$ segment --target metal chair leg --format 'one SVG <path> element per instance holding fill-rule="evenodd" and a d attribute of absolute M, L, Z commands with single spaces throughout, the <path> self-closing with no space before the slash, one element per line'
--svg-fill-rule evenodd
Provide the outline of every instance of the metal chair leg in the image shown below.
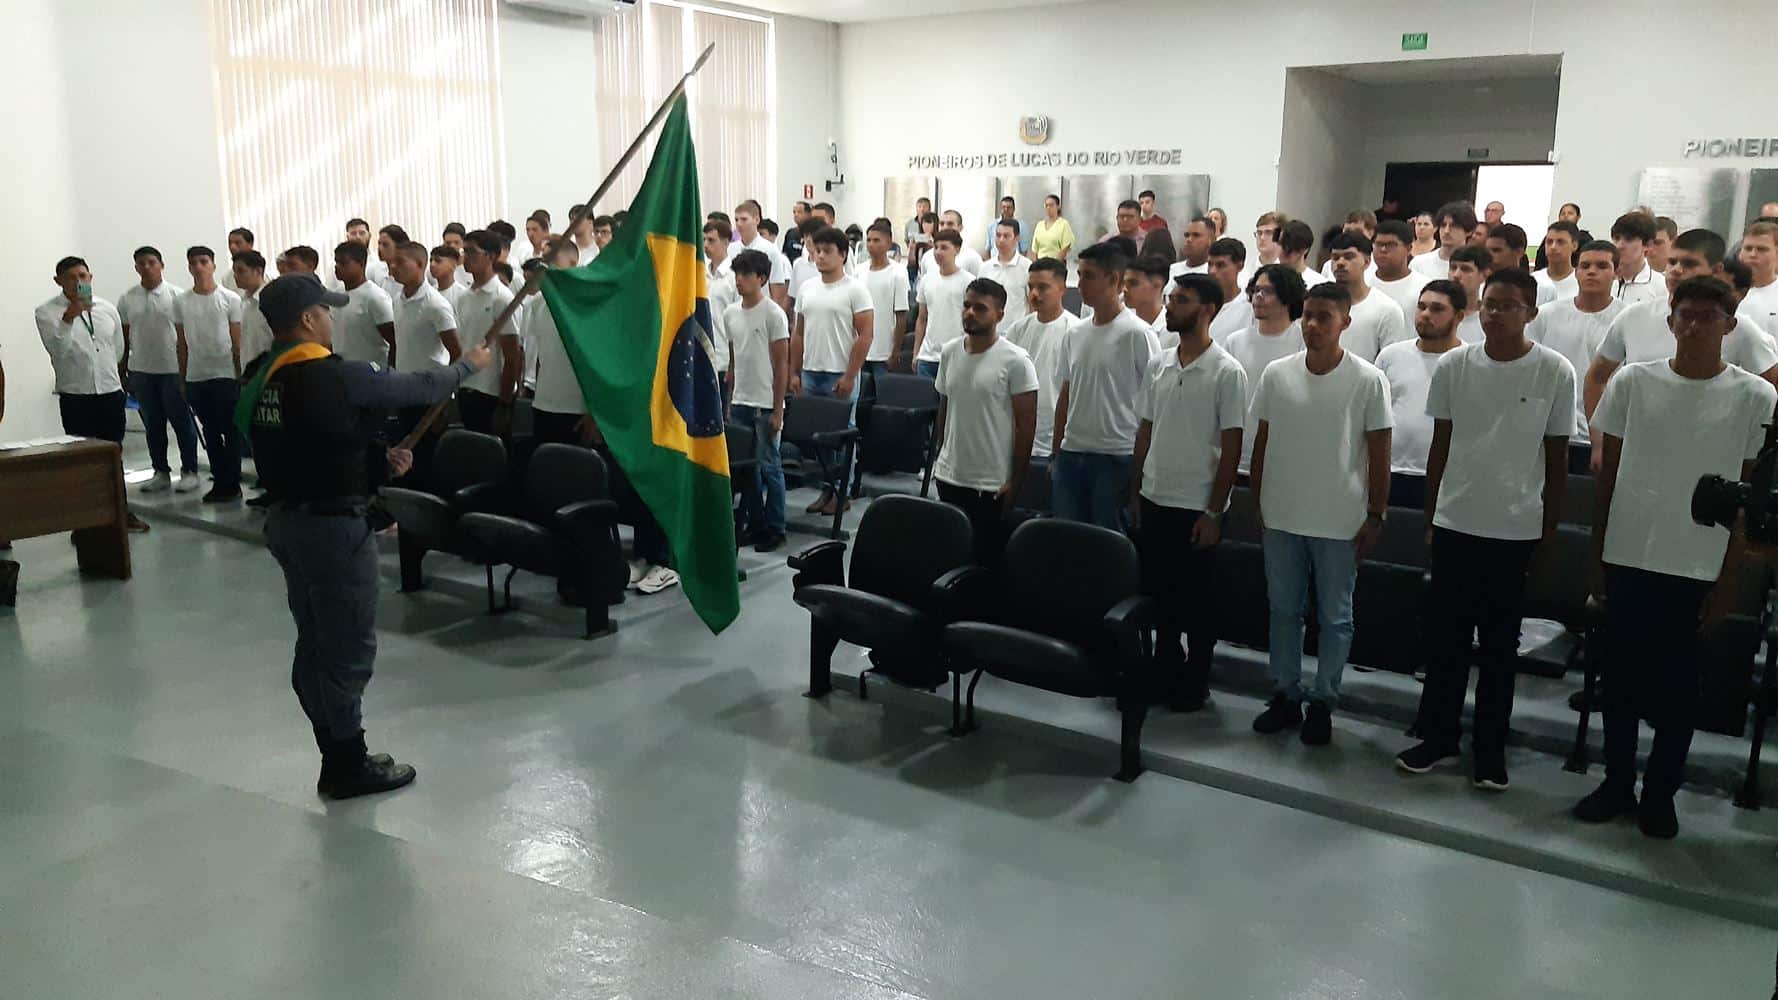
<path fill-rule="evenodd" d="M 492 564 L 485 565 L 487 605 L 487 614 L 492 615 L 498 614 L 498 610 L 495 603 L 495 594 L 493 570 Z"/>
<path fill-rule="evenodd" d="M 1129 783 L 1135 781 L 1145 770 L 1142 763 L 1140 746 L 1142 730 L 1147 712 L 1147 706 L 1139 697 L 1127 701 L 1121 713 L 1120 768 L 1113 776 L 1118 782 Z"/>
<path fill-rule="evenodd" d="M 1778 696 L 1778 647 L 1768 635 L 1767 652 L 1759 693 L 1755 701 L 1755 718 L 1744 781 L 1734 800 L 1736 807 L 1749 810 L 1759 810 L 1761 806 L 1761 794 L 1759 782 L 1760 757 L 1771 707 Z"/>
<path fill-rule="evenodd" d="M 513 609 L 513 604 L 511 594 L 511 582 L 518 571 L 518 567 L 514 566 L 507 574 L 503 583 L 504 605 L 501 611 L 509 611 Z"/>
<path fill-rule="evenodd" d="M 985 671 L 977 669 L 974 673 L 967 689 L 964 722 L 965 732 L 972 732 L 978 728 L 975 717 L 974 698 L 977 686 Z"/>
<path fill-rule="evenodd" d="M 961 715 L 961 673 L 952 672 L 951 677 L 951 690 L 952 725 L 949 733 L 953 738 L 965 735 Z"/>
<path fill-rule="evenodd" d="M 1583 775 L 1588 773 L 1590 752 L 1588 744 L 1591 712 L 1595 695 L 1595 681 L 1598 662 L 1596 636 L 1597 628 L 1589 626 L 1586 632 L 1583 660 L 1583 702 L 1570 755 L 1564 766 L 1565 771 Z"/>
<path fill-rule="evenodd" d="M 809 672 L 809 684 L 804 696 L 811 698 L 822 698 L 832 691 L 831 661 L 832 655 L 838 644 L 838 635 L 831 636 L 817 623 L 811 620 Z"/>

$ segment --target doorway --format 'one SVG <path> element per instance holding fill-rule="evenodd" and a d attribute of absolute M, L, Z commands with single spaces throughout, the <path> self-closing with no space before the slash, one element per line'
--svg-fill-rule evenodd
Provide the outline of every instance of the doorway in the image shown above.
<path fill-rule="evenodd" d="M 1436 212 L 1438 207 L 1452 201 L 1473 199 L 1476 193 L 1478 166 L 1468 163 L 1425 162 L 1421 163 L 1391 163 L 1386 166 L 1383 202 L 1393 200 L 1398 203 L 1398 215 L 1403 218 L 1411 218 L 1421 212 Z"/>
<path fill-rule="evenodd" d="M 1464 200 L 1474 204 L 1479 219 L 1485 205 L 1498 200 L 1505 208 L 1504 221 L 1517 223 L 1533 234 L 1542 225 L 1552 200 L 1555 166 L 1545 163 L 1513 163 L 1431 162 L 1427 163 L 1390 163 L 1385 167 L 1384 200 L 1396 199 L 1400 216 L 1407 219 L 1420 212 L 1435 213 L 1439 207 L 1451 201 Z"/>

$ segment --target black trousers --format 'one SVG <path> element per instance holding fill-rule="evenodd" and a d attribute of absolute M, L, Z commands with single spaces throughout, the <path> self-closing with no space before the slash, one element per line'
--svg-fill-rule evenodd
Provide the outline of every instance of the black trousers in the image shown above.
<path fill-rule="evenodd" d="M 579 423 L 583 418 L 582 414 L 564 413 L 533 409 L 533 438 L 538 446 L 550 443 L 559 443 L 579 446 L 581 442 L 577 428 Z"/>
<path fill-rule="evenodd" d="M 1526 572 L 1537 544 L 1536 540 L 1504 540 L 1481 537 L 1434 527 L 1431 551 L 1431 582 L 1427 598 L 1428 663 L 1417 728 L 1422 740 L 1455 750 L 1463 732 L 1461 719 L 1472 659 L 1471 636 L 1478 636 L 1476 698 L 1473 740 L 1477 755 L 1503 753 L 1513 704 Z"/>
<path fill-rule="evenodd" d="M 971 524 L 974 550 L 977 563 L 997 572 L 1005 542 L 1005 504 L 994 492 L 971 489 L 940 481 L 936 484 L 940 501 L 962 509 Z"/>
<path fill-rule="evenodd" d="M 1641 720 L 1647 720 L 1655 730 L 1642 795 L 1670 798 L 1679 788 L 1693 733 L 1699 686 L 1696 651 L 1700 611 L 1712 586 L 1710 582 L 1608 564 L 1604 567 L 1607 599 L 1604 649 L 1611 677 L 1602 694 L 1606 780 L 1627 789 L 1634 786 Z"/>
<path fill-rule="evenodd" d="M 125 394 L 121 389 L 111 393 L 99 394 L 59 394 L 58 401 L 63 430 L 65 434 L 122 443 L 125 432 Z"/>
<path fill-rule="evenodd" d="M 198 421 L 216 489 L 224 495 L 239 492 L 241 477 L 241 436 L 234 422 L 234 411 L 239 398 L 239 385 L 232 377 L 188 382 L 186 388 L 187 399 Z"/>
<path fill-rule="evenodd" d="M 871 415 L 877 396 L 877 376 L 887 371 L 887 361 L 867 361 L 863 365 L 860 375 L 860 387 L 856 403 L 855 422 L 862 432 L 857 447 L 859 454 L 854 462 L 851 492 L 854 496 L 861 495 L 864 443 L 864 436 L 869 433 Z"/>
<path fill-rule="evenodd" d="M 499 402 L 499 397 L 472 389 L 459 388 L 456 397 L 460 417 L 465 428 L 478 433 L 495 434 L 495 415 Z"/>
<path fill-rule="evenodd" d="M 641 559 L 653 565 L 668 566 L 672 561 L 669 539 L 608 448 L 602 444 L 594 447 L 606 463 L 612 498 L 618 507 L 620 520 L 633 526 L 632 558 Z"/>
<path fill-rule="evenodd" d="M 1213 549 L 1195 549 L 1190 538 L 1202 511 L 1164 506 L 1140 497 L 1140 523 L 1136 535 L 1145 592 L 1156 602 L 1157 658 L 1164 672 L 1169 664 L 1183 660 L 1183 670 L 1169 678 L 1163 673 L 1162 683 L 1170 685 L 1177 695 L 1202 697 L 1208 693 L 1208 679 L 1216 641 L 1211 598 Z M 1179 644 L 1183 633 L 1188 648 L 1183 654 Z"/>
<path fill-rule="evenodd" d="M 1390 491 L 1388 501 L 1389 507 L 1401 507 L 1419 510 L 1424 509 L 1426 493 L 1426 480 L 1424 476 L 1392 471 L 1390 481 Z"/>

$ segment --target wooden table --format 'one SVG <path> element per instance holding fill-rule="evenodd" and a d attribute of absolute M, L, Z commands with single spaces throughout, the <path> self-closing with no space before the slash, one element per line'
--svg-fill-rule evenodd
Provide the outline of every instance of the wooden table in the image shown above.
<path fill-rule="evenodd" d="M 128 538 L 126 500 L 120 446 L 106 441 L 87 439 L 76 442 L 0 451 L 0 538 L 18 539 L 72 531 L 81 571 L 128 580 L 132 572 Z"/>

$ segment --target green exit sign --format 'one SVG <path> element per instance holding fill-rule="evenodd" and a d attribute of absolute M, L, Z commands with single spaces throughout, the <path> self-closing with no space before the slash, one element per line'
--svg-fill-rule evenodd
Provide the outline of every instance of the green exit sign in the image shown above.
<path fill-rule="evenodd" d="M 1428 33 L 1404 33 L 1401 37 L 1401 51 L 1422 51 L 1428 49 Z"/>

